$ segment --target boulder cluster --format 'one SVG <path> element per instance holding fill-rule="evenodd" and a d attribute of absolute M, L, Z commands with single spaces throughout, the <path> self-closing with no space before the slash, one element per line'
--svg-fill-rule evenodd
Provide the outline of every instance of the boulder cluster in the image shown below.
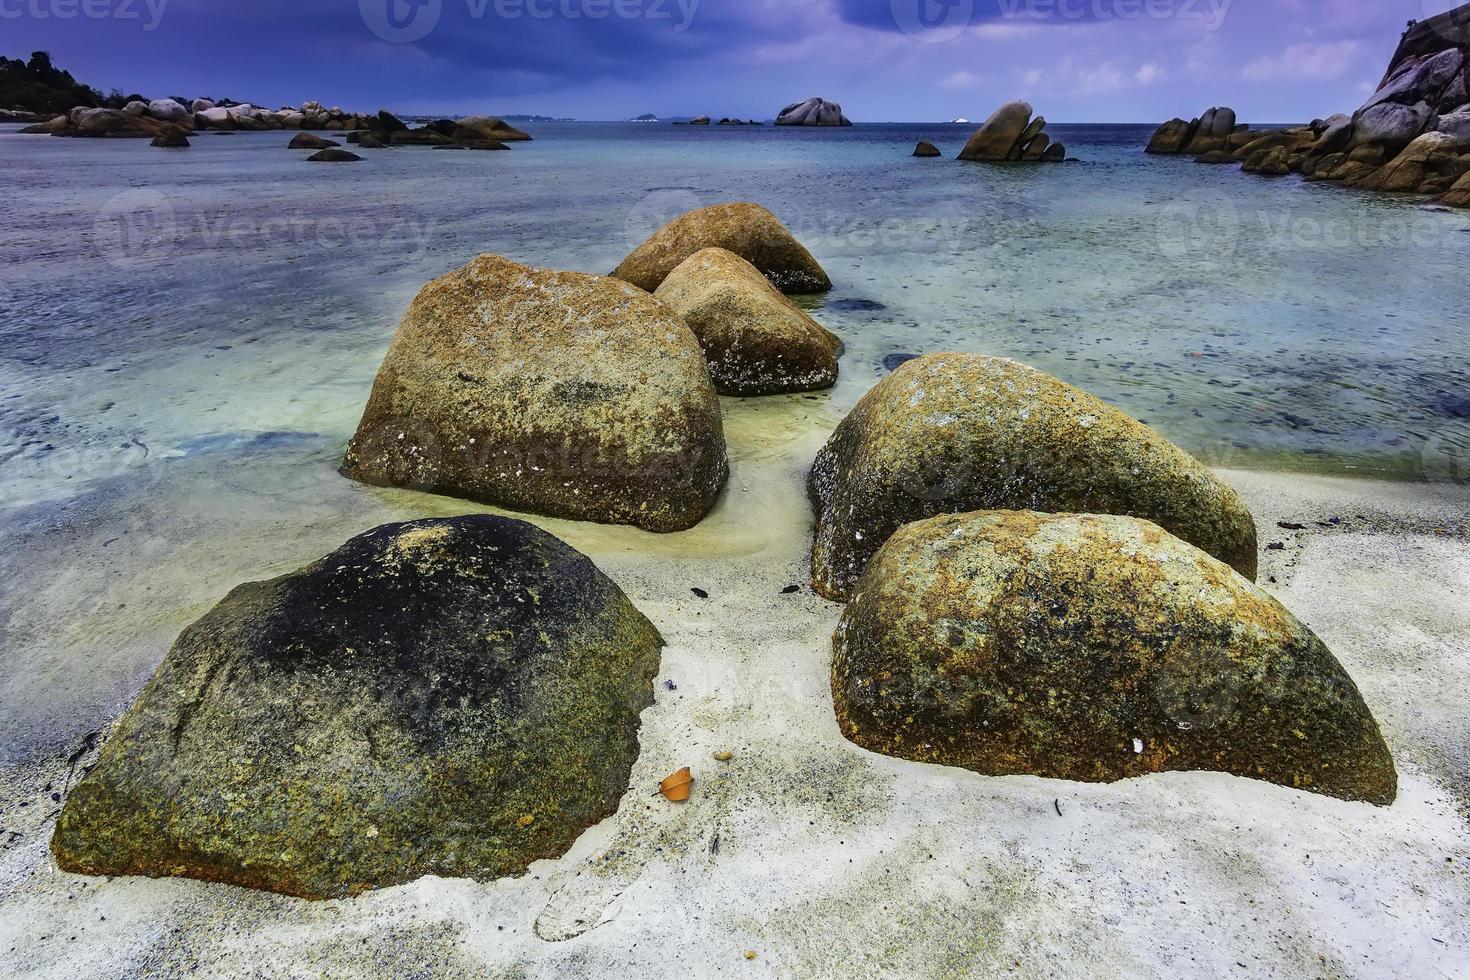
<path fill-rule="evenodd" d="M 1200 463 L 1142 424 L 1080 390 L 1012 361 L 972 354 L 939 354 L 908 361 L 873 389 L 840 425 L 810 470 L 808 490 L 816 515 L 812 555 L 813 587 L 827 598 L 849 603 L 834 638 L 832 689 L 838 720 L 847 738 L 872 751 L 997 775 L 1023 774 L 1102 782 L 1174 770 L 1215 770 L 1386 806 L 1397 793 L 1393 761 L 1359 692 L 1322 642 L 1254 583 L 1257 559 L 1256 525 L 1237 493 Z"/>
<path fill-rule="evenodd" d="M 971 137 L 957 158 L 966 161 L 989 162 L 1021 161 L 1028 162 L 1060 162 L 1066 159 L 1065 145 L 1052 140 L 1044 131 L 1047 122 L 1044 117 L 1034 116 L 1031 104 L 1021 101 L 1001 105 Z M 915 155 L 926 155 L 916 151 Z"/>
<path fill-rule="evenodd" d="M 1395 765 L 1358 690 L 1323 642 L 1256 585 L 1256 527 L 1239 496 L 1211 471 L 1141 423 L 1080 390 L 1013 361 L 971 354 L 936 354 L 907 361 L 871 391 L 832 436 L 810 469 L 815 589 L 846 606 L 833 639 L 832 697 L 839 727 L 859 747 L 978 772 L 1104 782 L 1167 771 L 1214 770 L 1384 806 L 1396 797 Z M 657 628 L 593 562 L 547 532 L 514 518 L 483 515 L 380 526 L 292 575 L 239 587 L 183 633 L 62 808 L 50 846 L 60 869 L 94 875 L 186 876 L 316 899 L 340 898 L 433 875 L 495 880 L 564 854 L 584 830 L 616 811 L 627 790 L 664 642 Z M 743 201 L 690 211 L 654 233 L 608 277 L 532 267 L 486 254 L 423 288 L 396 333 L 343 464 L 343 474 L 371 484 L 427 490 L 539 514 L 671 532 L 693 527 L 712 509 L 729 473 L 719 396 L 815 390 L 834 383 L 842 344 L 785 295 L 832 288 L 817 261 L 767 209 Z"/>
<path fill-rule="evenodd" d="M 1192 153 L 1203 163 L 1240 163 L 1244 171 L 1269 176 L 1301 175 L 1308 180 L 1329 182 L 1367 190 L 1433 195 L 1440 205 L 1470 208 L 1470 5 L 1415 24 L 1405 35 L 1376 93 L 1351 115 L 1341 114 L 1303 126 L 1268 132 L 1255 132 L 1234 124 L 1234 112 L 1220 108 L 1191 123 L 1176 119 L 1164 124 L 1149 142 L 1148 153 Z"/>
<path fill-rule="evenodd" d="M 712 509 L 729 473 L 718 394 L 765 395 L 830 387 L 836 380 L 839 341 L 781 294 L 830 290 L 825 272 L 773 214 L 756 204 L 734 203 L 700 209 L 673 220 L 632 253 L 611 277 L 533 268 L 488 254 L 426 286 L 414 301 L 389 350 L 342 468 L 345 474 L 368 483 L 433 491 L 534 513 L 670 532 L 693 528 Z"/>
<path fill-rule="evenodd" d="M 851 126 L 852 124 L 843 113 L 841 105 L 818 97 L 812 97 L 800 102 L 787 106 L 778 113 L 775 124 L 779 126 Z"/>

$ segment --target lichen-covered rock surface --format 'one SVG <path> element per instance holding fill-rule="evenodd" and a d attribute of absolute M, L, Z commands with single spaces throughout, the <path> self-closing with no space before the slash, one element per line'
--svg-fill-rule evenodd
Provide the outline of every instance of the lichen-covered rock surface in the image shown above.
<path fill-rule="evenodd" d="M 1115 514 L 1148 518 L 1254 579 L 1257 566 L 1256 524 L 1238 494 L 1201 463 L 1146 426 L 1087 393 L 1012 360 L 948 352 L 910 360 L 874 387 L 841 423 L 812 466 L 807 487 L 817 515 L 812 558 L 814 587 L 825 597 L 845 601 L 873 554 L 901 525 L 940 514 L 992 509 Z"/>
<path fill-rule="evenodd" d="M 697 338 L 673 312 L 644 291 L 607 277 L 531 268 L 487 254 L 426 286 L 414 301 L 394 339 L 344 463 L 344 474 L 374 484 L 434 491 L 540 514 L 669 532 L 691 528 L 711 510 L 729 472 L 720 409 Z"/>
<path fill-rule="evenodd" d="M 697 209 L 672 220 L 626 257 L 611 275 L 653 293 L 673 270 L 698 251 L 708 248 L 724 248 L 751 263 L 782 292 L 789 294 L 827 293 L 832 287 L 831 280 L 806 248 L 791 233 L 768 209 L 750 202 L 734 202 Z"/>
<path fill-rule="evenodd" d="M 98 875 L 186 876 L 318 899 L 350 895 L 431 875 L 489 879 L 523 873 L 531 861 L 557 857 L 586 829 L 617 809 L 638 752 L 639 713 L 652 703 L 662 641 L 656 629 L 590 560 L 537 527 L 508 518 L 477 516 L 379 527 L 305 569 L 274 581 L 242 585 L 182 635 L 106 746 L 95 769 L 69 794 L 51 846 L 63 870 Z"/>
<path fill-rule="evenodd" d="M 1356 686 L 1324 644 L 1280 604 L 1225 565 L 1147 522 L 1124 517 L 992 511 L 939 517 L 900 529 L 874 558 L 834 636 L 833 693 L 839 725 L 850 740 L 874 752 L 999 776 L 1024 774 L 1099 783 L 1168 771 L 1216 770 L 1346 799 L 1388 805 L 1395 799 L 1397 780 L 1392 758 Z"/>
<path fill-rule="evenodd" d="M 836 383 L 841 342 L 772 285 L 753 265 L 726 249 L 713 248 L 700 251 L 679 265 L 660 285 L 655 296 L 680 315 L 699 340 L 707 359 L 711 378 L 719 394 L 764 395 L 818 390 L 832 387 Z"/>

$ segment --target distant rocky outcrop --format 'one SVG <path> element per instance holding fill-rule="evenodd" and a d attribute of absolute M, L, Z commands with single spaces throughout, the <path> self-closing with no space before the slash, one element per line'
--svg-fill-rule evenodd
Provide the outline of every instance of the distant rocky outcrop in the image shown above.
<path fill-rule="evenodd" d="M 532 136 L 497 117 L 469 116 L 458 120 L 440 119 L 414 130 L 386 109 L 370 115 L 343 112 L 339 107 L 325 108 L 316 102 L 305 102 L 299 109 L 288 106 L 272 111 L 245 104 L 218 105 L 207 99 L 196 99 L 187 107 L 174 99 L 148 101 L 134 100 L 119 108 L 77 107 L 66 114 L 22 130 L 26 134 L 86 137 L 149 138 L 206 131 L 221 132 L 284 130 L 342 131 L 353 142 L 359 142 L 363 134 L 372 134 L 382 145 L 453 145 L 476 149 L 504 149 L 506 143 L 529 141 Z M 312 144 L 318 138 L 305 133 L 303 141 L 292 148 L 321 148 L 335 144 L 328 141 Z"/>
<path fill-rule="evenodd" d="M 1449 207 L 1467 207 L 1466 193 L 1456 190 L 1470 172 L 1470 8 L 1470 4 L 1411 25 L 1402 38 L 1376 93 L 1350 115 L 1340 114 L 1307 125 L 1265 133 L 1253 133 L 1236 126 L 1223 148 L 1216 145 L 1227 123 L 1219 121 L 1228 110 L 1215 110 L 1191 124 L 1176 119 L 1162 125 L 1148 144 L 1149 153 L 1232 154 L 1246 172 L 1275 177 L 1297 172 L 1308 180 L 1330 182 L 1365 190 L 1438 195 L 1438 202 Z"/>
<path fill-rule="evenodd" d="M 1049 136 L 1043 132 L 1046 122 L 1044 117 L 1033 117 L 1031 104 L 1021 101 L 1004 104 L 975 132 L 959 155 L 958 160 L 981 162 L 1058 162 L 1065 159 L 1065 147 L 1060 143 L 1052 142 Z"/>
<path fill-rule="evenodd" d="M 650 705 L 663 642 L 657 630 L 586 556 L 531 524 L 503 517 L 479 515 L 379 527 L 293 575 L 241 586 L 182 634 L 85 777 L 66 798 L 50 847 L 62 870 L 93 875 L 181 876 L 318 899 L 340 898 L 433 875 L 487 880 L 524 873 L 532 862 L 561 856 L 585 830 L 617 810 L 638 753 L 639 714 Z"/>
<path fill-rule="evenodd" d="M 343 464 L 345 475 L 375 485 L 431 491 L 538 514 L 668 532 L 685 530 L 699 523 L 715 504 L 728 472 L 720 405 L 698 340 L 681 319 L 656 298 L 624 281 L 579 273 L 528 267 L 493 255 L 484 255 L 422 288 L 395 335 Z"/>
<path fill-rule="evenodd" d="M 657 289 L 655 296 L 677 313 L 694 332 L 704 350 L 713 383 L 720 394 L 754 396 L 819 390 L 833 387 L 837 378 L 841 341 L 783 295 L 750 262 L 722 248 L 708 248 L 696 253 L 678 266 Z"/>
<path fill-rule="evenodd" d="M 673 270 L 694 254 L 708 248 L 724 248 L 752 264 L 777 288 L 787 294 L 821 293 L 832 290 L 832 282 L 815 258 L 768 209 L 750 202 L 735 202 L 696 209 L 672 220 L 629 254 L 611 275 L 647 291 L 655 292 Z"/>
<path fill-rule="evenodd" d="M 1257 569 L 1257 528 L 1238 494 L 1201 463 L 1151 429 L 1108 404 L 1053 377 L 1007 359 L 948 352 L 907 361 L 872 389 L 840 424 L 811 467 L 807 488 L 816 516 L 812 554 L 813 586 L 820 595 L 843 602 L 850 597 L 870 558 L 900 526 L 942 513 L 987 509 L 1037 510 L 1046 512 L 1120 514 L 1147 518 L 1253 578 Z"/>
<path fill-rule="evenodd" d="M 1388 746 L 1353 681 L 1323 642 L 1273 598 L 1225 565 L 1145 520 L 1121 516 L 986 511 L 936 517 L 899 528 L 868 565 L 833 639 L 832 696 L 843 735 L 868 750 L 919 762 L 961 767 L 991 776 L 1032 775 L 1085 782 L 1109 782 L 1163 772 L 1220 771 L 1335 797 L 1387 806 L 1395 800 L 1398 778 Z"/>
<path fill-rule="evenodd" d="M 776 117 L 776 126 L 851 126 L 852 124 L 843 113 L 840 105 L 818 97 L 813 97 L 786 107 Z"/>

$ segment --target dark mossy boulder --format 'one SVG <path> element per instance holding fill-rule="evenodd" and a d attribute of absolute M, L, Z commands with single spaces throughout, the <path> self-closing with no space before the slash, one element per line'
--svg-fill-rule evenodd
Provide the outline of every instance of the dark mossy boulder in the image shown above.
<path fill-rule="evenodd" d="M 532 861 L 560 856 L 583 831 L 617 809 L 638 752 L 639 713 L 650 705 L 662 642 L 656 629 L 590 560 L 547 533 L 519 520 L 484 515 L 379 527 L 293 575 L 239 587 L 182 635 L 108 742 L 95 769 L 69 794 L 51 848 L 63 870 L 94 875 L 186 876 L 322 900 L 436 875 L 486 880 L 523 873 Z"/>
<path fill-rule="evenodd" d="M 921 140 L 917 145 L 912 155 L 915 157 L 926 158 L 932 158 L 941 157 L 942 153 L 937 146 L 930 142 Z"/>
<path fill-rule="evenodd" d="M 679 265 L 661 284 L 654 295 L 680 316 L 695 334 L 704 350 L 712 382 L 720 394 L 751 396 L 822 390 L 836 383 L 841 342 L 772 285 L 753 265 L 728 250 L 713 248 L 700 251 Z"/>
<path fill-rule="evenodd" d="M 536 269 L 487 254 L 424 287 L 408 311 L 381 368 L 342 469 L 346 475 L 372 484 L 428 490 L 557 517 L 636 526 L 656 532 L 684 531 L 698 523 L 714 505 L 728 472 L 720 406 L 698 340 L 678 316 L 649 294 L 622 281 L 580 273 Z"/>
<path fill-rule="evenodd" d="M 701 208 L 675 218 L 637 248 L 613 271 L 613 276 L 653 293 L 676 267 L 697 252 L 707 248 L 723 248 L 748 261 L 785 294 L 827 293 L 832 287 L 831 280 L 810 253 L 771 212 L 755 203 L 737 202 Z"/>
<path fill-rule="evenodd" d="M 1205 466 L 1149 428 L 1084 391 L 1013 361 L 978 354 L 934 354 L 906 362 L 872 389 L 839 426 L 812 466 L 807 488 L 817 515 L 812 559 L 814 588 L 825 597 L 845 601 L 873 554 L 901 525 L 940 514 L 992 509 L 1115 514 L 1149 519 L 1254 578 L 1257 565 L 1257 527 L 1240 497 Z"/>
<path fill-rule="evenodd" d="M 302 149 L 319 150 L 341 146 L 338 142 L 320 137 L 308 132 L 301 132 L 292 137 L 288 145 L 288 149 Z"/>
<path fill-rule="evenodd" d="M 1393 760 L 1358 689 L 1325 645 L 1275 600 L 1227 566 L 1146 521 L 1123 517 L 991 511 L 939 517 L 900 529 L 873 559 L 835 633 L 832 687 L 839 726 L 851 741 L 874 752 L 999 776 L 1025 774 L 1089 782 L 1107 782 L 1167 771 L 1220 771 L 1350 800 L 1389 805 L 1397 793 Z"/>

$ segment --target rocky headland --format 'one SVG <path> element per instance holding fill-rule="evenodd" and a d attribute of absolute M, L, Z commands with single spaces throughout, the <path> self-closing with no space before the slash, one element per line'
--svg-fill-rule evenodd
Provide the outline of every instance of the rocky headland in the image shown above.
<path fill-rule="evenodd" d="M 1403 36 L 1374 95 L 1352 113 L 1335 115 L 1303 126 L 1259 133 L 1236 124 L 1234 111 L 1214 108 L 1197 120 L 1174 119 L 1159 127 L 1146 151 L 1155 154 L 1192 154 L 1202 163 L 1239 163 L 1246 172 L 1275 177 L 1298 174 L 1308 180 L 1328 182 L 1365 190 L 1430 195 L 1443 206 L 1470 208 L 1470 4 L 1413 24 Z"/>
<path fill-rule="evenodd" d="M 777 115 L 776 126 L 852 126 L 851 121 L 844 115 L 840 104 L 817 97 L 812 97 L 784 108 Z"/>

